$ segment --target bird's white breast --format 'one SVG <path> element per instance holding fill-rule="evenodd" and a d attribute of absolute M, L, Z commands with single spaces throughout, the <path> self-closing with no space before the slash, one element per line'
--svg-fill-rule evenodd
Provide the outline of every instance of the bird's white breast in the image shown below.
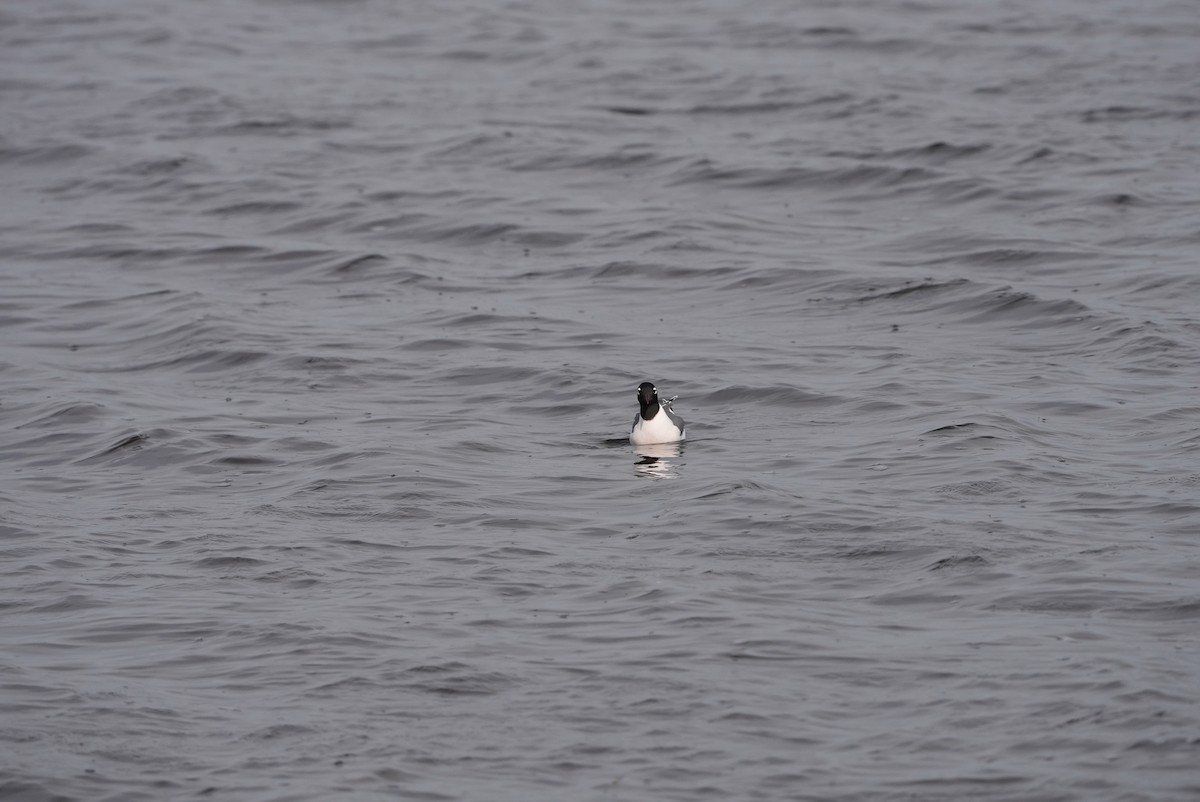
<path fill-rule="evenodd" d="M 638 416 L 630 436 L 630 442 L 635 445 L 674 442 L 684 440 L 684 434 L 661 408 L 657 415 L 648 421 Z"/>

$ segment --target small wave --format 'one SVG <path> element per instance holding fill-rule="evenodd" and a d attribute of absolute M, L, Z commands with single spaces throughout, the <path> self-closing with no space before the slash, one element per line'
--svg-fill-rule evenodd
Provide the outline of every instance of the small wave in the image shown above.
<path fill-rule="evenodd" d="M 232 556 L 213 556 L 193 560 L 190 564 L 198 568 L 218 568 L 222 569 L 229 568 L 242 568 L 268 564 L 267 561 L 251 557 L 231 555 Z"/>
<path fill-rule="evenodd" d="M 491 695 L 511 688 L 515 683 L 514 678 L 501 672 L 489 671 L 480 671 L 466 664 L 458 662 L 426 664 L 414 666 L 406 671 L 389 674 L 385 679 L 398 683 L 404 689 L 446 696 L 472 696 Z"/>
<path fill-rule="evenodd" d="M 288 200 L 259 200 L 257 201 L 244 201 L 207 210 L 206 214 L 225 217 L 234 217 L 272 215 L 293 212 L 304 208 L 304 204 Z"/>
<path fill-rule="evenodd" d="M 350 119 L 333 117 L 309 117 L 287 114 L 279 114 L 273 117 L 263 116 L 251 116 L 228 123 L 214 126 L 207 130 L 200 132 L 209 135 L 253 135 L 266 134 L 273 137 L 284 136 L 300 136 L 316 131 L 331 131 L 352 128 L 353 124 Z"/>
<path fill-rule="evenodd" d="M 89 433 L 87 437 L 93 443 L 99 441 L 102 445 L 92 445 L 90 452 L 75 461 L 79 465 L 101 463 L 160 467 L 170 465 L 187 465 L 210 450 L 202 438 L 184 436 L 173 430 L 158 427 L 114 438 L 104 434 L 94 435 Z"/>
<path fill-rule="evenodd" d="M 966 279 L 953 279 L 941 282 L 929 280 L 918 283 L 912 280 L 907 280 L 898 288 L 869 293 L 857 299 L 859 303 L 869 303 L 881 300 L 894 300 L 913 295 L 921 297 L 907 300 L 914 300 L 923 306 L 928 298 L 959 290 L 971 283 Z"/>
<path fill-rule="evenodd" d="M 887 160 L 896 161 L 920 161 L 936 164 L 942 164 L 988 154 L 994 150 L 990 143 L 954 144 L 943 141 L 938 141 L 924 145 L 880 151 L 832 151 L 828 155 L 832 157 L 853 159 L 863 161 Z"/>
<path fill-rule="evenodd" d="M 936 561 L 927 568 L 931 571 L 937 571 L 950 569 L 971 568 L 981 567 L 986 565 L 990 562 L 982 555 L 972 554 L 971 555 L 953 556 L 942 558 Z"/>
<path fill-rule="evenodd" d="M 1080 113 L 1080 119 L 1086 123 L 1115 122 L 1138 122 L 1163 119 L 1178 121 L 1189 121 L 1200 116 L 1200 107 L 1168 108 L 1157 107 L 1113 105 L 1094 109 L 1088 109 Z"/>
<path fill-rule="evenodd" d="M 276 458 L 245 454 L 237 455 L 224 455 L 211 460 L 209 464 L 217 466 L 229 466 L 241 468 L 257 468 L 281 465 L 282 461 Z"/>
<path fill-rule="evenodd" d="M 1113 612 L 1126 617 L 1159 621 L 1174 621 L 1200 619 L 1200 597 L 1186 597 L 1179 599 L 1172 599 L 1131 604 L 1119 608 Z"/>
<path fill-rule="evenodd" d="M 122 166 L 117 172 L 124 175 L 151 176 L 175 175 L 208 169 L 208 164 L 193 156 L 173 156 L 140 160 Z"/>
<path fill-rule="evenodd" d="M 624 281 L 629 278 L 644 280 L 650 283 L 688 281 L 726 276 L 738 272 L 736 268 L 724 266 L 709 268 L 701 268 L 687 267 L 675 264 L 634 261 L 614 261 L 588 270 L 588 278 L 598 281 L 611 280 Z"/>
<path fill-rule="evenodd" d="M 95 148 L 76 143 L 55 143 L 28 147 L 0 146 L 0 164 L 5 164 L 11 167 L 40 167 L 48 165 L 65 164 L 76 162 L 95 153 Z"/>
<path fill-rule="evenodd" d="M 104 603 L 84 594 L 70 594 L 64 598 L 38 606 L 29 608 L 29 612 L 38 613 L 64 613 L 104 607 Z"/>
<path fill-rule="evenodd" d="M 431 338 L 405 342 L 401 346 L 404 350 L 422 352 L 439 353 L 476 347 L 480 344 L 475 341 L 458 338 Z"/>
<path fill-rule="evenodd" d="M 947 264 L 1005 268 L 1014 265 L 1064 264 L 1095 259 L 1095 255 L 1088 252 L 1059 250 L 1009 247 L 1005 248 L 992 248 L 953 254 L 925 261 L 921 264 L 929 266 Z"/>
<path fill-rule="evenodd" d="M 665 155 L 645 145 L 623 145 L 615 150 L 595 153 L 581 153 L 576 149 L 539 153 L 513 165 L 513 169 L 523 171 L 572 170 L 589 171 L 636 171 L 640 173 L 669 166 L 681 162 L 681 157 Z M 622 113 L 652 113 L 648 111 L 635 112 L 627 110 Z"/>
<path fill-rule="evenodd" d="M 707 159 L 700 159 L 677 171 L 669 179 L 672 185 L 685 185 L 695 183 L 708 183 L 739 188 L 758 189 L 802 188 L 806 187 L 842 189 L 849 187 L 891 187 L 908 184 L 923 184 L 942 177 L 941 173 L 920 167 L 879 165 L 860 165 L 823 169 L 796 166 L 774 167 L 723 167 Z"/>
<path fill-rule="evenodd" d="M 66 426 L 72 427 L 96 422 L 107 417 L 109 413 L 106 407 L 102 405 L 88 402 L 64 402 L 56 405 L 51 411 L 41 413 L 36 419 L 17 425 L 15 429 L 34 428 L 58 428 Z"/>
<path fill-rule="evenodd" d="M 100 458 L 128 449 L 135 449 L 139 448 L 148 440 L 148 436 L 142 433 L 137 433 L 122 438 L 112 445 L 97 454 L 94 458 Z"/>
<path fill-rule="evenodd" d="M 947 281 L 906 282 L 893 289 L 872 289 L 853 300 L 860 304 L 887 304 L 910 314 L 936 315 L 940 321 L 955 320 L 963 323 L 986 324 L 1002 324 L 1021 323 L 1027 327 L 1054 328 L 1066 325 L 1076 326 L 1095 317 L 1097 312 L 1083 302 L 1070 298 L 1045 299 L 1030 291 L 1017 290 L 1010 286 L 991 287 L 966 279 L 954 279 Z M 854 284 L 845 288 L 854 290 Z"/>
<path fill-rule="evenodd" d="M 809 392 L 793 387 L 781 385 L 760 387 L 733 385 L 699 396 L 698 400 L 706 403 L 725 404 L 747 403 L 791 407 L 821 407 L 839 403 L 843 400 L 836 397 Z"/>
<path fill-rule="evenodd" d="M 722 285 L 720 289 L 730 291 L 740 291 L 748 289 L 767 288 L 778 291 L 790 288 L 801 290 L 809 290 L 820 286 L 820 281 L 842 276 L 842 272 L 826 268 L 815 268 L 794 266 L 766 268 L 756 267 L 753 271 L 741 269 L 726 269 L 725 274 L 735 276 L 737 278 Z M 793 303 L 790 297 L 786 303 Z"/>

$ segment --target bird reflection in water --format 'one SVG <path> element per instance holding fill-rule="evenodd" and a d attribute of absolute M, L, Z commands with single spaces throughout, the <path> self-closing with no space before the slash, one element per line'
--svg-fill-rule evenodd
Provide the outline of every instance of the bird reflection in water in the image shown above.
<path fill-rule="evenodd" d="M 678 442 L 667 443 L 635 445 L 632 450 L 639 457 L 634 467 L 638 475 L 650 478 L 672 478 L 677 476 L 678 472 L 673 459 L 679 457 L 682 443 Z"/>

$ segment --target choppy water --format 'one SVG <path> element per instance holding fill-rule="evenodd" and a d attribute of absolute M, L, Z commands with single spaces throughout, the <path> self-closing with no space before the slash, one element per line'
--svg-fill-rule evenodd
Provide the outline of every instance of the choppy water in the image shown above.
<path fill-rule="evenodd" d="M 595 2 L 218 2 L 11 0 L 0 12 L 0 798 L 16 800 L 1188 800 L 1200 797 L 1200 141 L 1200 19 L 1192 2 Z M 683 449 L 638 455 L 624 442 L 641 380 L 654 380 L 691 424 Z"/>

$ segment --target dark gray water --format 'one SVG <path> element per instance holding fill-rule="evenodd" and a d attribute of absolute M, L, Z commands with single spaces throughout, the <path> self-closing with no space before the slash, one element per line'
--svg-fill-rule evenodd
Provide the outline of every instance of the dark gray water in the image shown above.
<path fill-rule="evenodd" d="M 719 2 L 232 2 L 9 0 L 0 10 L 0 792 L 4 800 L 1096 800 L 1200 799 L 1200 16 L 1194 2 Z M 652 379 L 691 425 L 683 448 L 638 455 L 624 442 L 641 380 Z"/>

